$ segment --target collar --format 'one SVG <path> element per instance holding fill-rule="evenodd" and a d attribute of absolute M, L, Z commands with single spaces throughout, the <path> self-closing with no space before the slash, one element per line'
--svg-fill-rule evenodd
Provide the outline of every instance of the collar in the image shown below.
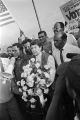
<path fill-rule="evenodd" d="M 66 47 L 68 43 L 66 41 L 64 45 L 61 49 L 58 50 L 64 50 Z"/>
<path fill-rule="evenodd" d="M 69 44 L 66 42 L 63 48 L 63 50 L 66 49 L 66 48 Z"/>
<path fill-rule="evenodd" d="M 36 57 L 36 62 L 40 62 L 41 64 L 41 60 L 42 52 L 39 52 L 41 53 L 37 56 Z"/>
<path fill-rule="evenodd" d="M 22 59 L 24 55 L 21 55 L 15 58 L 17 60 Z"/>

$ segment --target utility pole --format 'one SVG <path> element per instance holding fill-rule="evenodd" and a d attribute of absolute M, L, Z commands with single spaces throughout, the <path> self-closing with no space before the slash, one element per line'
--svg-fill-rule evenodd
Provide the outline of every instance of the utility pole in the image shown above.
<path fill-rule="evenodd" d="M 34 2 L 34 0 L 32 0 L 32 2 L 34 9 L 36 16 L 38 24 L 40 30 L 41 32 L 41 27 L 38 15 L 36 9 Z"/>

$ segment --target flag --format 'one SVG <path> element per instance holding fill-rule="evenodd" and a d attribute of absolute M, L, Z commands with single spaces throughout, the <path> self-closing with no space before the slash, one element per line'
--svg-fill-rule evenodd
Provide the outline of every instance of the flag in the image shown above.
<path fill-rule="evenodd" d="M 15 21 L 11 15 L 9 11 L 1 0 L 0 1 L 0 27 L 2 27 L 11 23 L 15 22 Z"/>
<path fill-rule="evenodd" d="M 19 39 L 23 41 L 24 39 L 25 41 L 25 37 L 26 37 L 24 33 L 20 28 L 19 26 L 20 34 L 20 35 L 18 39 L 19 41 Z"/>
<path fill-rule="evenodd" d="M 20 38 L 23 34 L 25 36 L 23 31 L 20 29 Z"/>

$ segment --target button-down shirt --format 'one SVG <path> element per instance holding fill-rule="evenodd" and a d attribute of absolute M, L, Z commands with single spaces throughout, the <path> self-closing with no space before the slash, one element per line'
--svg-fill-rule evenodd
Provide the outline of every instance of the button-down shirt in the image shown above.
<path fill-rule="evenodd" d="M 67 42 L 63 48 L 62 54 L 63 56 L 63 60 L 66 62 L 72 60 L 66 57 L 67 53 L 76 53 L 80 54 L 80 48 L 79 48 L 76 46 L 74 46 L 68 43 Z M 53 55 L 56 61 L 57 65 L 60 65 L 61 64 L 60 55 L 60 50 L 56 48 L 55 48 L 53 52 Z"/>
<path fill-rule="evenodd" d="M 75 38 L 72 34 L 65 33 L 67 34 L 67 43 L 71 45 L 78 46 L 77 40 Z M 52 48 L 52 55 L 54 50 L 55 49 L 54 42 L 54 38 L 51 38 Z"/>
<path fill-rule="evenodd" d="M 67 35 L 67 42 L 72 45 L 78 46 L 77 41 L 73 35 L 71 34 L 66 33 Z"/>

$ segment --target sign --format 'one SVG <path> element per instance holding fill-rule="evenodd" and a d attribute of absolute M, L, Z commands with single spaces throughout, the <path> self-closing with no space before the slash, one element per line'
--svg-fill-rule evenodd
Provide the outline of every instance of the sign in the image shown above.
<path fill-rule="evenodd" d="M 75 18 L 77 21 L 80 17 L 80 0 L 72 0 L 66 3 L 60 7 L 62 13 L 65 19 L 65 21 L 70 22 L 74 21 L 72 22 L 74 22 Z"/>
<path fill-rule="evenodd" d="M 66 3 L 60 7 L 62 13 L 65 20 L 69 25 L 69 29 L 71 30 L 76 29 L 78 25 L 78 21 L 80 20 L 80 0 L 72 0 Z"/>
<path fill-rule="evenodd" d="M 66 26 L 68 27 L 65 27 L 65 32 L 71 33 L 75 33 L 79 31 L 78 24 L 77 20 L 76 22 L 75 20 L 74 23 L 70 23 Z"/>

